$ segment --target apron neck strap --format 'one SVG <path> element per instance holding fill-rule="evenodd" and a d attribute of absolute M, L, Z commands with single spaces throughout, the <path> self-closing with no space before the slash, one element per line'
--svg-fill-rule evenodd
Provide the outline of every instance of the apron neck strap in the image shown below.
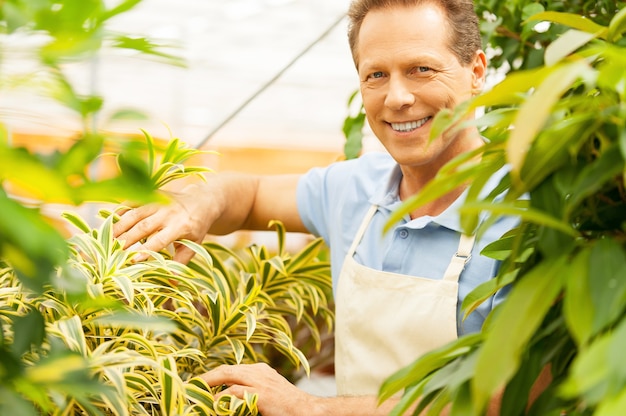
<path fill-rule="evenodd" d="M 378 209 L 378 205 L 371 205 L 360 226 L 349 250 L 347 254 L 351 257 L 355 254 L 356 248 L 360 242 L 372 218 Z"/>
<path fill-rule="evenodd" d="M 471 258 L 471 254 L 475 239 L 475 235 L 469 236 L 461 233 L 458 249 L 447 268 L 443 280 L 453 281 L 458 282 L 461 273 L 467 263 Z"/>
<path fill-rule="evenodd" d="M 474 245 L 475 235 L 470 236 L 463 234 L 461 235 L 457 251 L 451 260 L 444 275 L 443 280 L 458 282 L 460 276 L 465 266 L 471 258 L 471 253 Z M 371 205 L 362 222 L 347 254 L 353 256 L 371 220 L 378 209 L 378 205 Z"/>

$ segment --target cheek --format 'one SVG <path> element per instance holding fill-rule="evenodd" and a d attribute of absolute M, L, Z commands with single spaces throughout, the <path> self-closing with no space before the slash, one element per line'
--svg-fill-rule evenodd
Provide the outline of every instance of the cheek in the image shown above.
<path fill-rule="evenodd" d="M 473 78 L 470 73 L 465 73 L 454 80 L 450 80 L 450 84 L 452 91 L 452 95 L 456 96 L 456 101 L 459 102 L 466 100 L 472 97 L 475 86 Z"/>
<path fill-rule="evenodd" d="M 373 114 L 380 109 L 381 106 L 384 101 L 381 97 L 381 95 L 379 92 L 367 89 L 361 89 L 361 96 L 363 104 L 366 114 Z"/>

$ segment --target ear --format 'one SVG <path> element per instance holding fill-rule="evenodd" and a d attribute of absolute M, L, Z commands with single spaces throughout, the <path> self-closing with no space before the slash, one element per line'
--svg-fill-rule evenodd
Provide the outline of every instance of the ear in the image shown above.
<path fill-rule="evenodd" d="M 476 95 L 480 93 L 484 86 L 486 77 L 487 69 L 487 59 L 485 54 L 483 50 L 478 50 L 475 55 L 473 62 L 471 63 L 472 75 L 472 95 Z"/>

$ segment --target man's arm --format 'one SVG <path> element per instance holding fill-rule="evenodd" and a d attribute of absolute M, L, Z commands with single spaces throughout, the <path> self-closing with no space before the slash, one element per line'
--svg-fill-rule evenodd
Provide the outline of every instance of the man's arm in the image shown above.
<path fill-rule="evenodd" d="M 378 406 L 378 398 L 373 396 L 337 397 L 317 397 L 300 390 L 265 363 L 237 365 L 223 365 L 200 376 L 211 386 L 228 385 L 220 394 L 229 394 L 243 399 L 244 393 L 257 394 L 258 398 L 257 406 L 260 413 L 267 416 L 385 416 L 389 414 L 399 399 L 390 399 Z"/>
<path fill-rule="evenodd" d="M 299 175 L 259 176 L 235 173 L 226 173 L 209 176 L 207 182 L 189 185 L 179 192 L 167 192 L 171 199 L 170 204 L 150 204 L 126 211 L 114 226 L 113 230 L 116 237 L 125 241 L 126 248 L 145 238 L 143 248 L 147 250 L 158 251 L 179 239 L 186 239 L 200 243 L 208 233 L 217 234 L 225 234 L 241 229 L 266 230 L 270 220 L 280 220 L 289 231 L 306 231 L 298 213 L 296 197 L 296 191 Z M 179 247 L 174 256 L 176 261 L 187 262 L 193 256 L 193 252 L 185 247 Z"/>
<path fill-rule="evenodd" d="M 398 403 L 400 399 L 395 397 L 387 400 L 379 405 L 377 396 L 365 396 L 319 397 L 311 395 L 299 389 L 283 377 L 275 370 L 265 363 L 242 365 L 223 365 L 200 376 L 211 386 L 224 385 L 228 386 L 221 394 L 230 394 L 243 399 L 244 392 L 258 395 L 258 410 L 265 416 L 387 416 Z M 535 383 L 530 394 L 528 407 L 530 407 L 539 394 L 545 390 L 551 382 L 551 373 L 550 366 L 545 366 Z M 499 416 L 500 412 L 503 389 L 493 396 L 487 406 L 486 416 Z M 450 414 L 450 406 L 446 406 L 440 416 L 446 416 Z M 410 416 L 416 408 L 417 402 L 405 413 Z"/>

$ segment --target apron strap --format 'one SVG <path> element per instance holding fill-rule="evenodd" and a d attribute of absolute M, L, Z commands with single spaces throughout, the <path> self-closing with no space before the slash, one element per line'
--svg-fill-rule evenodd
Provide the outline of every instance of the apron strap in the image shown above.
<path fill-rule="evenodd" d="M 464 234 L 461 234 L 458 249 L 454 256 L 452 258 L 444 275 L 443 280 L 453 281 L 458 282 L 461 273 L 467 263 L 471 258 L 471 254 L 475 239 L 475 235 L 468 236 Z"/>
<path fill-rule="evenodd" d="M 378 208 L 378 206 L 374 204 L 375 205 L 371 205 L 362 222 L 360 226 L 349 250 L 347 255 L 351 257 L 355 254 L 356 248 L 360 242 L 368 226 L 371 219 L 372 219 Z"/>
<path fill-rule="evenodd" d="M 470 259 L 475 239 L 475 235 L 468 236 L 462 233 L 461 235 L 457 251 L 451 260 L 444 275 L 443 280 L 458 282 L 460 276 L 465 266 Z M 357 232 L 347 255 L 351 257 L 355 254 L 356 248 L 360 242 L 370 222 L 379 207 L 375 204 L 370 206 Z"/>

